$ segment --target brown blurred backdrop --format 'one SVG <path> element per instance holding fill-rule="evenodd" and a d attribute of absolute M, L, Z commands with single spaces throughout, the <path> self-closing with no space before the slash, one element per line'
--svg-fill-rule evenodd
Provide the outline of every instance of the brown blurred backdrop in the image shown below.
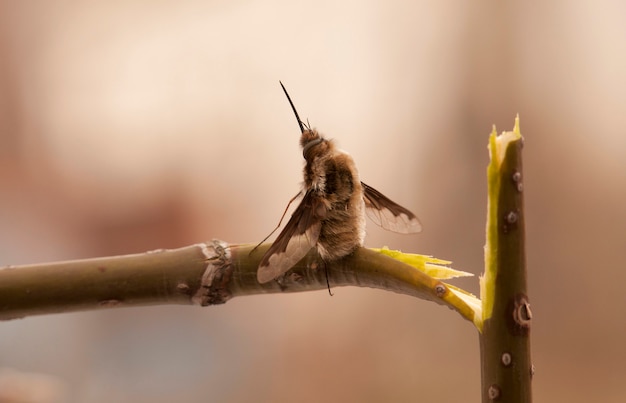
<path fill-rule="evenodd" d="M 399 236 L 369 225 L 368 246 L 384 245 L 453 260 L 455 267 L 478 274 L 482 271 L 486 198 L 487 135 L 495 123 L 499 131 L 511 129 L 517 112 L 525 139 L 525 175 L 530 293 L 535 316 L 532 344 L 536 373 L 533 390 L 537 401 L 625 402 L 626 336 L 623 253 L 626 236 L 626 3 L 616 1 L 582 2 L 421 2 L 159 1 L 96 2 L 0 0 L 0 265 L 41 262 L 173 248 L 216 237 L 231 242 L 258 242 L 274 227 L 285 205 L 298 189 L 302 169 L 298 127 L 277 81 L 283 80 L 302 116 L 354 156 L 365 181 L 420 215 L 425 230 L 418 236 Z M 53 386 L 44 401 L 73 402 L 403 402 L 408 401 L 479 402 L 478 340 L 473 327 L 452 312 L 429 303 L 376 290 L 340 288 L 331 299 L 325 291 L 296 295 L 239 298 L 214 308 L 162 307 L 57 315 L 0 323 L 0 368 L 47 376 Z M 478 293 L 477 279 L 457 283 Z"/>

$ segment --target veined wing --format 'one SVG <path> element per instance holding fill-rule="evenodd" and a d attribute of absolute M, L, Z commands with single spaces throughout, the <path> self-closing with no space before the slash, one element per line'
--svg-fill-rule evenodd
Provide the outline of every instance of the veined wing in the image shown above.
<path fill-rule="evenodd" d="M 385 229 L 400 233 L 416 233 L 421 231 L 422 227 L 417 216 L 409 210 L 392 201 L 375 189 L 366 184 L 361 182 L 363 189 L 364 199 L 367 215 L 373 222 Z"/>
<path fill-rule="evenodd" d="M 285 227 L 263 257 L 259 265 L 257 276 L 259 283 L 266 283 L 278 277 L 288 271 L 316 245 L 321 230 L 321 220 L 326 216 L 326 207 L 322 200 L 311 191 L 308 191 L 292 215 Z"/>

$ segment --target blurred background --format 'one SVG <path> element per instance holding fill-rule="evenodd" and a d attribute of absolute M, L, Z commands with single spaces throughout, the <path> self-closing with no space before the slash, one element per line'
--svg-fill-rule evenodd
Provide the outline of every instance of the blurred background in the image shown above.
<path fill-rule="evenodd" d="M 487 137 L 494 123 L 499 131 L 511 130 L 518 112 L 525 141 L 525 190 L 529 287 L 534 316 L 532 346 L 536 373 L 533 386 L 536 401 L 623 402 L 626 398 L 626 334 L 623 251 L 626 233 L 626 3 L 615 1 L 581 2 L 459 2 L 255 1 L 93 1 L 0 1 L 0 266 L 140 252 L 160 248 L 175 248 L 214 238 L 237 243 L 258 242 L 275 226 L 288 200 L 299 190 L 302 164 L 298 126 L 277 81 L 282 79 L 303 118 L 354 156 L 364 181 L 419 215 L 425 229 L 420 235 L 404 236 L 386 232 L 369 223 L 367 246 L 387 246 L 454 261 L 454 268 L 482 273 L 486 198 Z M 408 297 L 371 289 L 338 288 L 333 298 L 324 292 L 237 298 L 218 308 L 154 307 L 32 317 L 0 324 L 0 397 L 29 380 L 20 396 L 30 402 L 285 402 L 480 401 L 479 343 L 473 326 L 445 308 Z M 477 278 L 455 283 L 477 293 Z"/>

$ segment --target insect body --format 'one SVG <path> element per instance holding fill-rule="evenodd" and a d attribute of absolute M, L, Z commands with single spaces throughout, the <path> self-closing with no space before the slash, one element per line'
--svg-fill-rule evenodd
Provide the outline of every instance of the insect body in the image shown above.
<path fill-rule="evenodd" d="M 257 278 L 260 283 L 265 283 L 277 278 L 286 272 L 308 253 L 311 248 L 316 248 L 321 258 L 326 262 L 337 260 L 350 254 L 358 247 L 363 246 L 365 235 L 365 213 L 375 222 L 387 230 L 403 233 L 420 232 L 421 226 L 418 219 L 411 211 L 395 203 L 373 188 L 361 182 L 354 161 L 349 154 L 337 148 L 333 140 L 324 139 L 317 131 L 306 126 L 301 120 L 287 92 L 281 82 L 283 89 L 297 118 L 301 131 L 300 143 L 305 161 L 303 188 L 294 199 L 302 195 L 301 201 L 283 230 L 261 260 L 257 274 Z"/>

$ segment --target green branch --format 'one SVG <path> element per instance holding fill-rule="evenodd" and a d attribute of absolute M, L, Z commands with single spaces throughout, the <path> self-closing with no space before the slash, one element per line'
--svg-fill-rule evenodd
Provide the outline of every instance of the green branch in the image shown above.
<path fill-rule="evenodd" d="M 0 268 L 0 319 L 9 319 L 41 314 L 108 308 L 168 304 L 199 305 L 204 306 L 224 303 L 232 297 L 269 293 L 281 293 L 319 290 L 327 288 L 326 273 L 331 287 L 352 286 L 379 288 L 436 302 L 451 307 L 471 322 L 476 320 L 475 310 L 468 304 L 469 297 L 439 280 L 462 274 L 443 265 L 444 261 L 420 255 L 396 254 L 396 258 L 407 257 L 411 265 L 390 257 L 391 251 L 375 251 L 362 248 L 346 258 L 326 265 L 319 261 L 314 250 L 278 281 L 262 284 L 258 283 L 256 273 L 261 258 L 270 245 L 264 245 L 251 254 L 252 247 L 248 245 L 228 245 L 218 240 L 173 250 L 159 250 L 142 254 Z"/>
<path fill-rule="evenodd" d="M 531 402 L 532 365 L 530 359 L 530 329 L 531 315 L 526 285 L 525 236 L 523 198 L 522 153 L 523 140 L 519 127 L 519 119 L 516 119 L 514 131 L 496 136 L 495 127 L 491 135 L 489 147 L 491 160 L 488 170 L 488 198 L 487 243 L 485 249 L 485 273 L 481 283 L 481 296 L 483 304 L 483 321 L 480 335 L 482 386 L 482 399 L 484 403 L 493 401 L 526 403 Z"/>
<path fill-rule="evenodd" d="M 141 254 L 53 263 L 0 268 L 0 319 L 13 319 L 33 315 L 117 307 L 174 304 L 207 306 L 224 303 L 233 297 L 258 294 L 324 290 L 329 283 L 331 287 L 352 286 L 377 288 L 425 299 L 449 307 L 474 324 L 479 331 L 483 402 L 504 402 L 529 403 L 531 399 L 530 323 L 531 313 L 526 287 L 526 275 L 522 163 L 521 152 L 523 143 L 517 118 L 514 130 L 496 137 L 495 127 L 489 145 L 491 160 L 488 170 L 488 197 L 487 240 L 485 250 L 485 273 L 481 281 L 481 299 L 442 281 L 466 274 L 446 267 L 449 262 L 426 256 L 360 248 L 346 258 L 330 263 L 321 262 L 314 249 L 281 278 L 265 284 L 258 284 L 257 275 L 258 264 L 270 245 L 263 245 L 253 252 L 251 245 L 229 245 L 219 240 L 172 250 L 160 250 Z"/>

